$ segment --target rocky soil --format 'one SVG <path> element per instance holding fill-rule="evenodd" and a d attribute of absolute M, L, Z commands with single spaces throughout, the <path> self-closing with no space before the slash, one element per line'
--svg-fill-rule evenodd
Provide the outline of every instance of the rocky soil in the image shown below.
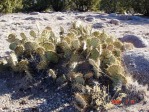
<path fill-rule="evenodd" d="M 9 33 L 15 33 L 19 35 L 20 32 L 24 32 L 27 34 L 32 29 L 36 31 L 40 30 L 41 32 L 44 27 L 49 26 L 58 34 L 60 26 L 64 27 L 65 31 L 69 28 L 72 22 L 76 21 L 80 21 L 84 25 L 91 25 L 95 31 L 96 30 L 105 31 L 111 35 L 115 36 L 118 38 L 122 38 L 127 35 L 133 35 L 137 37 L 137 41 L 135 38 L 135 42 L 129 41 L 141 47 L 136 48 L 131 51 L 127 51 L 124 55 L 124 61 L 129 72 L 135 76 L 133 77 L 141 83 L 149 85 L 149 80 L 148 82 L 149 74 L 149 50 L 148 46 L 149 38 L 149 18 L 138 16 L 122 15 L 112 14 L 108 14 L 93 12 L 79 13 L 81 12 L 57 12 L 41 13 L 35 12 L 33 13 L 27 13 L 29 14 L 21 13 L 8 14 L 6 15 L 0 14 L 0 57 L 6 56 L 9 50 L 9 44 L 6 40 Z M 16 74 L 10 73 L 8 69 L 8 72 L 0 73 L 0 112 L 58 112 L 56 111 L 65 112 L 78 112 L 72 105 L 73 100 L 70 96 L 72 95 L 71 90 L 65 85 L 60 88 L 55 87 L 52 81 L 49 82 L 49 79 L 41 79 L 40 76 L 32 82 L 25 82 L 21 76 L 16 76 Z M 117 111 L 122 112 L 149 112 L 149 102 L 139 102 L 141 103 L 130 106 L 122 107 L 117 107 L 113 110 L 109 110 L 109 112 L 113 112 Z M 134 37 L 129 37 L 128 41 L 132 39 Z M 140 46 L 144 44 L 146 46 Z"/>

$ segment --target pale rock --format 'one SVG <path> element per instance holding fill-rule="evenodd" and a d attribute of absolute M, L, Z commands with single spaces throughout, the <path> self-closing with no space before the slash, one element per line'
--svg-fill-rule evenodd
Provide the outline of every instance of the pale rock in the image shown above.
<path fill-rule="evenodd" d="M 131 43 L 137 48 L 141 48 L 148 47 L 149 46 L 147 40 L 146 40 L 143 38 L 138 36 L 132 35 L 126 35 L 122 38 L 119 39 L 123 42 L 127 42 Z"/>
<path fill-rule="evenodd" d="M 120 21 L 116 19 L 113 19 L 108 22 L 115 25 L 119 25 L 120 23 Z"/>
<path fill-rule="evenodd" d="M 89 22 L 94 22 L 95 20 L 95 18 L 93 17 L 88 17 L 84 19 Z"/>
<path fill-rule="evenodd" d="M 64 20 L 64 17 L 59 17 L 61 16 L 57 17 L 57 20 Z"/>
<path fill-rule="evenodd" d="M 110 14 L 109 15 L 109 16 L 114 17 L 118 16 L 117 15 L 116 13 L 112 13 Z"/>
<path fill-rule="evenodd" d="M 31 12 L 30 15 L 39 15 L 41 13 L 37 12 Z"/>
<path fill-rule="evenodd" d="M 95 23 L 95 25 L 94 23 L 92 27 L 96 29 L 105 27 L 106 26 L 102 23 Z"/>
<path fill-rule="evenodd" d="M 23 20 L 43 20 L 41 18 L 29 17 L 28 17 Z"/>

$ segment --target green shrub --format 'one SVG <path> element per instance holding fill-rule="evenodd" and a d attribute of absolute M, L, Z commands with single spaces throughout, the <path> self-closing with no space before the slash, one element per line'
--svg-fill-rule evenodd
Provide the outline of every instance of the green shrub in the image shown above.
<path fill-rule="evenodd" d="M 101 10 L 103 10 L 108 13 L 112 13 L 116 12 L 123 13 L 130 10 L 131 7 L 132 9 L 132 0 L 101 0 L 101 5 L 100 3 L 101 7 L 100 6 Z"/>
<path fill-rule="evenodd" d="M 74 0 L 73 3 L 74 6 L 73 6 L 75 10 L 84 11 L 96 11 L 100 8 L 99 7 L 100 0 Z"/>
<path fill-rule="evenodd" d="M 45 10 L 49 8 L 50 6 L 50 1 L 48 0 L 35 0 L 37 1 L 33 0 L 23 0 L 23 6 L 24 4 L 23 9 L 23 11 L 28 12 L 35 11 L 39 11 L 40 12 Z"/>
<path fill-rule="evenodd" d="M 101 0 L 100 9 L 106 11 L 104 12 L 111 13 L 115 12 L 118 13 L 116 12 L 121 13 L 132 11 L 130 10 L 133 9 L 135 13 L 140 13 L 145 15 L 149 15 L 149 1 L 147 0 L 136 0 L 138 1 L 134 0 Z"/>
<path fill-rule="evenodd" d="M 68 10 L 69 9 L 72 2 L 72 0 L 50 0 L 51 6 L 51 8 L 55 11 L 61 11 Z"/>
<path fill-rule="evenodd" d="M 0 3 L 0 12 L 3 13 L 10 13 L 17 12 L 21 10 L 23 6 L 22 4 L 22 0 L 1 0 Z"/>
<path fill-rule="evenodd" d="M 138 0 L 133 2 L 133 7 L 135 11 L 136 12 L 141 13 L 145 15 L 149 16 L 149 1 L 147 0 Z"/>

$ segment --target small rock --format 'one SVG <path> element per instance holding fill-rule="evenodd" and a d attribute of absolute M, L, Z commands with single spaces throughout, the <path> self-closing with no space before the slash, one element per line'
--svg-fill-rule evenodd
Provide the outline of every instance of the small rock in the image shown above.
<path fill-rule="evenodd" d="M 105 18 L 99 18 L 102 19 L 100 20 L 107 21 L 107 19 Z"/>
<path fill-rule="evenodd" d="M 57 16 L 57 20 L 64 20 L 64 18 L 59 16 L 58 18 Z"/>
<path fill-rule="evenodd" d="M 47 21 L 49 19 L 47 18 L 42 18 Z"/>
<path fill-rule="evenodd" d="M 31 29 L 33 29 L 33 27 L 31 26 L 24 26 L 24 27 L 26 30 Z"/>
<path fill-rule="evenodd" d="M 8 22 L 5 20 L 1 20 L 0 22 Z"/>
<path fill-rule="evenodd" d="M 139 83 L 144 84 L 149 84 L 149 49 L 146 48 L 140 49 L 137 48 L 129 51 L 124 52 L 123 57 L 124 63 L 126 67 L 128 72 L 132 75 L 133 75 L 133 76 Z"/>
<path fill-rule="evenodd" d="M 40 18 L 28 17 L 23 20 L 43 20 Z"/>
<path fill-rule="evenodd" d="M 120 23 L 120 21 L 116 19 L 113 19 L 108 22 L 115 25 L 119 25 Z"/>
<path fill-rule="evenodd" d="M 91 22 L 95 21 L 95 18 L 93 17 L 88 17 L 84 19 L 87 20 L 85 21 Z"/>
<path fill-rule="evenodd" d="M 76 19 L 80 19 L 82 20 L 86 17 L 84 16 L 76 16 Z"/>
<path fill-rule="evenodd" d="M 93 23 L 93 28 L 95 28 L 96 29 L 105 27 L 106 26 L 102 23 L 95 23 L 94 25 Z"/>
<path fill-rule="evenodd" d="M 9 108 L 5 106 L 5 107 L 2 108 L 2 110 L 8 110 Z"/>
<path fill-rule="evenodd" d="M 117 15 L 116 13 L 112 13 L 110 14 L 109 15 L 109 16 L 114 17 L 118 16 Z"/>
<path fill-rule="evenodd" d="M 40 13 L 38 12 L 31 12 L 30 15 L 38 15 Z"/>
<path fill-rule="evenodd" d="M 144 39 L 141 37 L 133 35 L 127 35 L 122 38 L 119 39 L 123 42 L 129 42 L 133 44 L 136 48 L 141 48 L 148 47 L 148 42 Z"/>

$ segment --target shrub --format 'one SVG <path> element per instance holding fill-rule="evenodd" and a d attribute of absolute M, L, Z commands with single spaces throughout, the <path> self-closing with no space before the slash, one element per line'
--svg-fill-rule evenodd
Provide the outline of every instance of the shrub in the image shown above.
<path fill-rule="evenodd" d="M 75 10 L 84 11 L 96 11 L 100 8 L 99 7 L 100 0 L 74 0 L 73 2 L 73 6 Z"/>
<path fill-rule="evenodd" d="M 50 1 L 48 0 L 23 0 L 23 6 L 24 4 L 23 9 L 23 11 L 27 12 L 25 11 L 29 12 L 34 11 L 39 11 L 40 12 L 45 10 L 49 8 L 50 6 Z"/>
<path fill-rule="evenodd" d="M 135 13 L 140 13 L 145 15 L 149 15 L 149 1 L 147 0 L 136 0 L 138 1 L 134 0 L 101 0 L 100 9 L 106 11 L 104 12 L 110 13 L 117 12 L 122 13 L 131 11 L 133 9 Z"/>
<path fill-rule="evenodd" d="M 22 4 L 22 0 L 1 0 L 0 3 L 0 12 L 3 13 L 11 13 L 20 11 L 23 5 Z"/>
<path fill-rule="evenodd" d="M 149 1 L 147 0 L 137 0 L 139 1 L 134 1 L 133 4 L 134 2 L 133 7 L 136 12 L 141 13 L 145 15 L 149 16 Z"/>
<path fill-rule="evenodd" d="M 101 0 L 101 8 L 100 6 L 101 10 L 103 10 L 108 13 L 118 12 L 123 13 L 130 10 L 131 7 L 132 9 L 132 0 Z"/>
<path fill-rule="evenodd" d="M 72 2 L 72 0 L 50 0 L 51 6 L 51 8 L 55 11 L 63 11 L 69 9 Z"/>

